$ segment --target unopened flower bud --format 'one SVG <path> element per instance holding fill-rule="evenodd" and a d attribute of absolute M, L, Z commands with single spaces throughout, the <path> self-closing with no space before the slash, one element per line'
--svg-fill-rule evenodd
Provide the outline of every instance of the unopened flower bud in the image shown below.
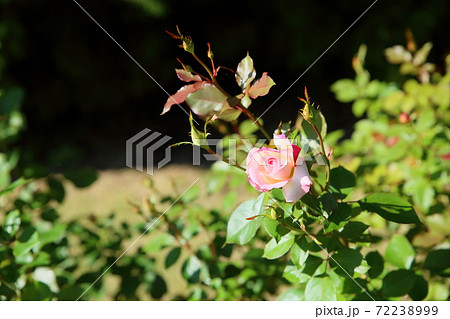
<path fill-rule="evenodd" d="M 270 214 L 271 218 L 274 220 L 278 219 L 277 218 L 277 214 L 275 210 L 276 209 L 271 209 Z"/>
<path fill-rule="evenodd" d="M 183 45 L 182 45 L 184 50 L 192 54 L 194 53 L 194 44 L 191 38 L 190 37 L 187 37 L 183 38 Z"/>

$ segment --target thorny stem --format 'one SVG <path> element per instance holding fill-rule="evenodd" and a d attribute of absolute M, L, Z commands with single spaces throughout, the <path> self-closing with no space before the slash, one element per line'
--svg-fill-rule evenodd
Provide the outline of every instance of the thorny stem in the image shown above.
<path fill-rule="evenodd" d="M 208 66 L 194 53 L 192 53 L 193 56 L 197 61 L 206 71 L 210 77 L 210 78 L 212 82 L 221 92 L 227 96 L 227 98 L 231 98 L 232 96 L 219 85 L 215 76 Z M 270 141 L 271 139 L 270 135 L 267 132 L 262 126 L 260 122 L 256 119 L 252 113 L 239 102 L 240 103 L 234 107 L 238 109 L 241 111 L 255 123 L 260 131 L 264 134 L 266 138 Z"/>

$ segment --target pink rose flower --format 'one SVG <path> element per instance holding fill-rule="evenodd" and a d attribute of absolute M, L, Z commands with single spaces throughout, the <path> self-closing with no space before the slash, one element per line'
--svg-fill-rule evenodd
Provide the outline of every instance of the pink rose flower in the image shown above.
<path fill-rule="evenodd" d="M 312 183 L 306 165 L 301 157 L 299 157 L 300 147 L 293 145 L 285 135 L 274 135 L 274 142 L 276 149 L 265 147 L 260 149 L 254 148 L 249 152 L 246 162 L 247 167 L 246 172 L 248 176 L 250 184 L 260 192 L 265 192 L 275 188 L 282 188 L 283 193 L 287 202 L 294 202 L 298 200 L 308 192 Z"/>

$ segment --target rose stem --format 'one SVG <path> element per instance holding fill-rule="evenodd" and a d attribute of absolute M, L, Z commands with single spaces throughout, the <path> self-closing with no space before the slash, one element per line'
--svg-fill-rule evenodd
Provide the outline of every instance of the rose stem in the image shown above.
<path fill-rule="evenodd" d="M 197 61 L 197 62 L 201 64 L 208 74 L 209 75 L 212 82 L 219 90 L 227 96 L 227 98 L 231 98 L 232 96 L 221 87 L 218 83 L 216 78 L 212 72 L 206 64 L 194 53 L 192 53 L 192 55 Z M 262 126 L 261 124 L 254 116 L 249 110 L 242 106 L 242 105 L 239 101 L 239 105 L 235 107 L 241 111 L 255 123 L 260 131 L 264 134 L 266 138 L 270 141 L 271 139 L 270 135 L 267 132 Z"/>
<path fill-rule="evenodd" d="M 329 182 L 330 176 L 330 163 L 326 155 L 325 150 L 325 149 L 322 137 L 315 124 L 310 123 L 315 131 L 319 139 L 320 144 L 321 148 L 321 152 L 326 162 L 327 170 L 326 184 L 324 189 L 327 190 L 329 186 L 330 180 Z"/>

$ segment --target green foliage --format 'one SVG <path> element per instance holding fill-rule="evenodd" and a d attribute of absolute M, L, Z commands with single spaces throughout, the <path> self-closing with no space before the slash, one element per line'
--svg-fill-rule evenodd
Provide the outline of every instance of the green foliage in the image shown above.
<path fill-rule="evenodd" d="M 265 197 L 262 193 L 256 200 L 250 200 L 243 203 L 235 210 L 228 221 L 227 238 L 228 243 L 244 244 L 248 242 L 253 238 L 262 222 L 262 220 L 259 216 L 252 220 L 248 220 L 248 219 L 259 215 L 263 213 Z"/>
<path fill-rule="evenodd" d="M 365 259 L 370 267 L 367 273 L 371 278 L 381 277 L 383 281 L 380 292 L 387 297 L 409 296 L 412 300 L 446 300 L 449 294 L 440 294 L 440 289 L 448 290 L 449 257 L 448 250 L 449 217 L 448 177 L 450 166 L 449 159 L 450 117 L 449 56 L 445 60 L 443 68 L 426 61 L 432 46 L 429 42 L 418 49 L 411 34 L 407 33 L 407 47 L 396 45 L 384 51 L 388 62 L 399 65 L 400 76 L 393 82 L 371 79 L 370 72 L 363 67 L 367 48 L 362 46 L 352 61 L 356 75 L 354 79 L 342 79 L 333 84 L 331 88 L 339 101 L 346 103 L 352 102 L 354 116 L 365 117 L 357 122 L 351 138 L 343 141 L 336 147 L 334 154 L 342 165 L 346 165 L 357 176 L 355 193 L 370 194 L 358 201 L 363 210 L 380 215 L 389 222 L 383 222 L 373 216 L 367 215 L 360 220 L 372 227 L 385 228 L 380 244 L 387 241 L 384 257 L 376 251 L 370 252 Z M 393 223 L 409 224 L 401 228 Z"/>
<path fill-rule="evenodd" d="M 388 262 L 397 267 L 407 269 L 411 268 L 415 256 L 415 252 L 413 248 L 407 239 L 403 236 L 398 235 L 394 235 L 389 242 L 385 253 L 385 257 Z"/>
<path fill-rule="evenodd" d="M 375 193 L 365 197 L 359 201 L 361 208 L 369 212 L 373 212 L 388 220 L 399 223 L 421 223 L 417 216 L 415 212 L 413 207 L 406 201 L 396 196 L 391 194 L 379 193 Z"/>
<path fill-rule="evenodd" d="M 302 147 L 301 155 L 313 182 L 308 192 L 296 202 L 287 202 L 282 190 L 278 188 L 259 194 L 249 185 L 244 165 L 249 149 L 262 147 L 257 134 L 269 135 L 248 109 L 252 98 L 267 94 L 274 83 L 265 73 L 253 83 L 256 73 L 249 55 L 239 63 L 235 80 L 243 93 L 229 98 L 217 82 L 215 69 L 211 70 L 201 63 L 210 77 L 208 82 L 185 97 L 192 110 L 206 120 L 202 131 L 196 128 L 192 114 L 190 119 L 192 144 L 214 153 L 202 140 L 208 137 L 208 127 L 222 133 L 223 162 L 216 162 L 211 168 L 206 186 L 206 196 L 213 198 L 206 209 L 202 203 L 204 194 L 198 185 L 192 186 L 179 200 L 176 194 L 162 193 L 150 179 L 146 184 L 150 192 L 143 205 L 130 204 L 130 211 L 138 220 L 128 219 L 119 224 L 114 213 L 105 218 L 92 217 L 62 222 L 57 209 L 65 196 L 64 184 L 70 180 L 76 187 L 88 187 L 97 179 L 96 171 L 64 166 L 63 176 L 48 174 L 38 167 L 21 167 L 18 163 L 18 154 L 11 146 L 23 127 L 23 122 L 12 120 L 13 112 L 20 111 L 20 95 L 17 91 L 0 101 L 2 120 L 0 147 L 0 208 L 3 214 L 0 225 L 0 299 L 5 300 L 101 300 L 107 298 L 118 300 L 162 299 L 185 300 L 303 300 L 322 301 L 347 300 L 448 299 L 449 251 L 448 246 L 448 218 L 447 151 L 448 127 L 448 76 L 438 74 L 425 60 L 430 44 L 418 50 L 393 48 L 385 53 L 392 62 L 401 63 L 401 74 L 417 76 L 419 81 L 408 79 L 403 86 L 372 80 L 363 66 L 366 50 L 363 46 L 354 60 L 356 79 L 339 80 L 332 88 L 342 102 L 353 102 L 355 115 L 368 117 L 358 123 L 351 139 L 336 146 L 339 134 L 327 134 L 326 120 L 319 109 L 311 102 L 306 90 L 303 108 L 295 122 L 281 123 L 275 133 L 287 135 L 294 145 Z M 185 49 L 198 61 L 191 38 L 173 35 L 182 41 Z M 175 296 L 170 289 L 170 276 L 175 275 L 182 290 Z M 178 70 L 179 77 L 197 81 L 200 76 L 185 70 Z M 427 243 L 429 233 L 437 237 L 439 245 Z M 55 162 L 64 162 L 65 152 L 54 155 Z M 128 252 L 129 243 L 137 238 L 141 240 Z M 238 122 L 240 113 L 248 116 L 247 120 Z M 118 288 L 111 288 L 110 281 L 116 279 Z M 273 140 L 268 140 L 265 147 L 273 147 Z M 208 59 L 213 59 L 209 48 Z M 20 176 L 15 181 L 10 176 Z"/>
<path fill-rule="evenodd" d="M 337 295 L 336 297 L 337 292 L 332 280 L 328 277 L 315 277 L 310 280 L 306 286 L 305 291 L 305 300 L 312 301 L 337 301 Z"/>

